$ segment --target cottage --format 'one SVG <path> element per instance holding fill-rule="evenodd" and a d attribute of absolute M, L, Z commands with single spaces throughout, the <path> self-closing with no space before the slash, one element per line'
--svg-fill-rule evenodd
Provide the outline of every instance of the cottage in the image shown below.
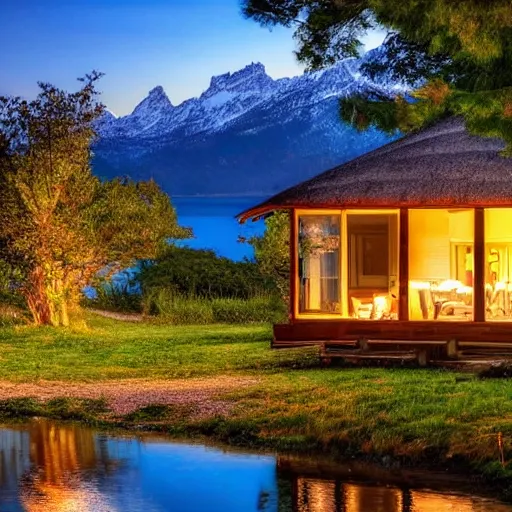
<path fill-rule="evenodd" d="M 477 357 L 484 352 L 505 353 L 512 348 L 512 160 L 499 155 L 505 144 L 500 140 L 469 135 L 461 119 L 452 118 L 378 149 L 288 189 L 239 215 L 240 221 L 258 218 L 277 210 L 289 210 L 291 214 L 291 303 L 289 323 L 274 326 L 274 347 L 320 344 L 326 359 L 339 355 L 345 358 L 392 356 L 418 358 L 424 362 L 438 358 Z"/>

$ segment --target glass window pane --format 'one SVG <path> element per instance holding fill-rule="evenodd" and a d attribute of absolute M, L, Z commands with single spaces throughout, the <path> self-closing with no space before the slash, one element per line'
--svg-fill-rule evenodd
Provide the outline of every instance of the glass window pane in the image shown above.
<path fill-rule="evenodd" d="M 398 213 L 373 212 L 369 213 L 352 213 L 348 210 L 347 215 L 348 284 L 349 314 L 352 318 L 373 320 L 392 319 L 398 318 L 398 219 Z"/>
<path fill-rule="evenodd" d="M 340 215 L 300 215 L 299 219 L 298 234 L 298 248 L 299 296 L 299 313 L 336 314 L 341 314 L 340 297 Z"/>
<path fill-rule="evenodd" d="M 473 320 L 473 273 L 474 213 L 472 209 L 458 209 L 409 209 L 409 314 L 411 320 Z"/>
<path fill-rule="evenodd" d="M 511 277 L 512 273 L 512 209 L 508 208 L 485 209 L 485 271 L 486 319 L 494 321 L 512 321 L 512 309 L 511 305 L 512 291 Z"/>

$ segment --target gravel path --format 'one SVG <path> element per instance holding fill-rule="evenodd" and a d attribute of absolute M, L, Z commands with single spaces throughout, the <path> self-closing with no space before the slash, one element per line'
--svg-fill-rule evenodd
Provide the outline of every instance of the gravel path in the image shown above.
<path fill-rule="evenodd" d="M 260 379 L 243 377 L 220 376 L 213 378 L 160 380 L 132 379 L 98 382 L 100 383 L 73 383 L 54 381 L 41 381 L 37 383 L 16 383 L 5 381 L 0 381 L 0 400 L 18 397 L 33 397 L 43 401 L 57 397 L 97 398 L 104 397 L 107 401 L 109 406 L 116 415 L 126 414 L 140 407 L 151 404 L 173 404 L 189 406 L 193 413 L 194 417 L 203 418 L 219 414 L 223 415 L 229 413 L 233 403 L 216 398 L 221 393 L 257 384 Z"/>
<path fill-rule="evenodd" d="M 123 321 L 134 322 L 141 322 L 145 319 L 142 314 L 132 313 L 131 314 L 115 312 L 103 310 L 92 309 L 88 309 L 89 312 L 105 317 Z"/>

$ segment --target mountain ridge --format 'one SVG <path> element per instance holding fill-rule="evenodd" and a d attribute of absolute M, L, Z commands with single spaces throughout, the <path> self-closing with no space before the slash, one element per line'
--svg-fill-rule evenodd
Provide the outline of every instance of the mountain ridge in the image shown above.
<path fill-rule="evenodd" d="M 393 139 L 373 129 L 362 134 L 341 123 L 338 114 L 338 98 L 356 93 L 392 94 L 404 86 L 385 80 L 375 84 L 363 76 L 359 68 L 372 54 L 359 59 L 347 59 L 330 68 L 289 78 L 271 79 L 262 63 L 252 63 L 237 71 L 212 77 L 209 87 L 198 97 L 188 99 L 178 105 L 173 105 L 162 87 L 157 86 L 136 106 L 131 114 L 117 118 L 110 112 L 105 113 L 96 126 L 100 138 L 95 147 L 94 169 L 101 176 L 129 175 L 136 179 L 155 178 L 170 194 L 250 194 L 265 195 L 286 187 L 385 143 Z"/>

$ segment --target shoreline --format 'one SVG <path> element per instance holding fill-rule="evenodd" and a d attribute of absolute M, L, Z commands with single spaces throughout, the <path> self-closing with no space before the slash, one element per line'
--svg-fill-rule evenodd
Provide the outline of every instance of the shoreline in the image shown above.
<path fill-rule="evenodd" d="M 336 481 L 346 484 L 366 485 L 390 488 L 408 492 L 415 491 L 424 491 L 436 494 L 487 500 L 507 506 L 512 503 L 512 494 L 505 492 L 499 483 L 472 472 L 453 469 L 401 466 L 389 462 L 385 463 L 377 459 L 349 457 L 335 459 L 332 455 L 317 453 L 281 452 L 264 447 L 259 449 L 240 445 L 232 445 L 205 437 L 180 437 L 163 432 L 159 429 L 129 428 L 106 422 L 91 423 L 77 420 L 62 420 L 36 417 L 30 419 L 22 418 L 17 422 L 0 422 L 0 428 L 6 429 L 25 430 L 41 420 L 62 428 L 77 426 L 92 430 L 94 433 L 116 438 L 133 438 L 143 443 L 167 443 L 198 446 L 221 451 L 230 454 L 249 455 L 274 458 L 278 473 L 288 479 L 310 479 L 328 482 Z"/>
<path fill-rule="evenodd" d="M 310 474 L 321 473 L 356 476 L 355 466 L 362 475 L 365 469 L 375 472 L 387 485 L 416 481 L 431 482 L 448 490 L 467 489 L 474 485 L 482 496 L 495 496 L 507 503 L 512 503 L 512 471 L 508 468 L 501 471 L 495 466 L 490 468 L 488 462 L 478 462 L 470 458 L 442 456 L 442 447 L 431 446 L 429 457 L 402 457 L 379 451 L 365 451 L 364 446 L 350 443 L 336 443 L 326 446 L 321 439 L 302 437 L 293 441 L 272 431 L 259 435 L 238 420 L 233 411 L 239 404 L 229 402 L 229 394 L 233 388 L 250 387 L 260 383 L 257 379 L 250 381 L 226 376 L 213 379 L 171 380 L 129 379 L 122 381 L 107 381 L 100 383 L 99 393 L 90 391 L 99 387 L 97 383 L 67 382 L 67 393 L 58 392 L 63 383 L 15 384 L 5 387 L 6 382 L 0 382 L 0 422 L 4 426 L 24 424 L 38 418 L 67 423 L 77 423 L 111 435 L 159 436 L 170 441 L 201 444 L 254 453 L 271 454 L 285 461 L 285 466 L 305 466 Z M 128 390 L 144 384 L 146 391 L 144 398 L 130 402 L 129 407 L 105 398 L 103 383 L 114 389 L 121 385 Z M 180 390 L 181 400 L 177 401 L 173 395 L 157 402 L 151 401 L 155 393 L 159 393 L 164 389 Z M 40 387 L 48 390 L 36 398 L 25 390 L 29 388 Z M 188 389 L 201 389 L 203 394 L 187 395 L 180 386 L 185 383 Z M 10 389 L 16 390 L 12 398 L 5 398 Z M 433 452 L 438 452 L 438 459 L 432 457 Z"/>
<path fill-rule="evenodd" d="M 484 379 L 474 374 L 432 368 L 321 366 L 317 348 L 270 350 L 271 328 L 266 324 L 236 325 L 173 325 L 122 321 L 84 312 L 87 325 L 73 329 L 22 327 L 0 329 L 1 364 L 0 369 L 0 421 L 7 423 L 35 417 L 80 421 L 85 424 L 131 432 L 157 432 L 179 438 L 219 443 L 251 449 L 330 456 L 335 459 L 373 461 L 387 468 L 415 468 L 464 473 L 498 487 L 501 494 L 511 500 L 512 493 L 512 380 L 506 378 Z"/>

